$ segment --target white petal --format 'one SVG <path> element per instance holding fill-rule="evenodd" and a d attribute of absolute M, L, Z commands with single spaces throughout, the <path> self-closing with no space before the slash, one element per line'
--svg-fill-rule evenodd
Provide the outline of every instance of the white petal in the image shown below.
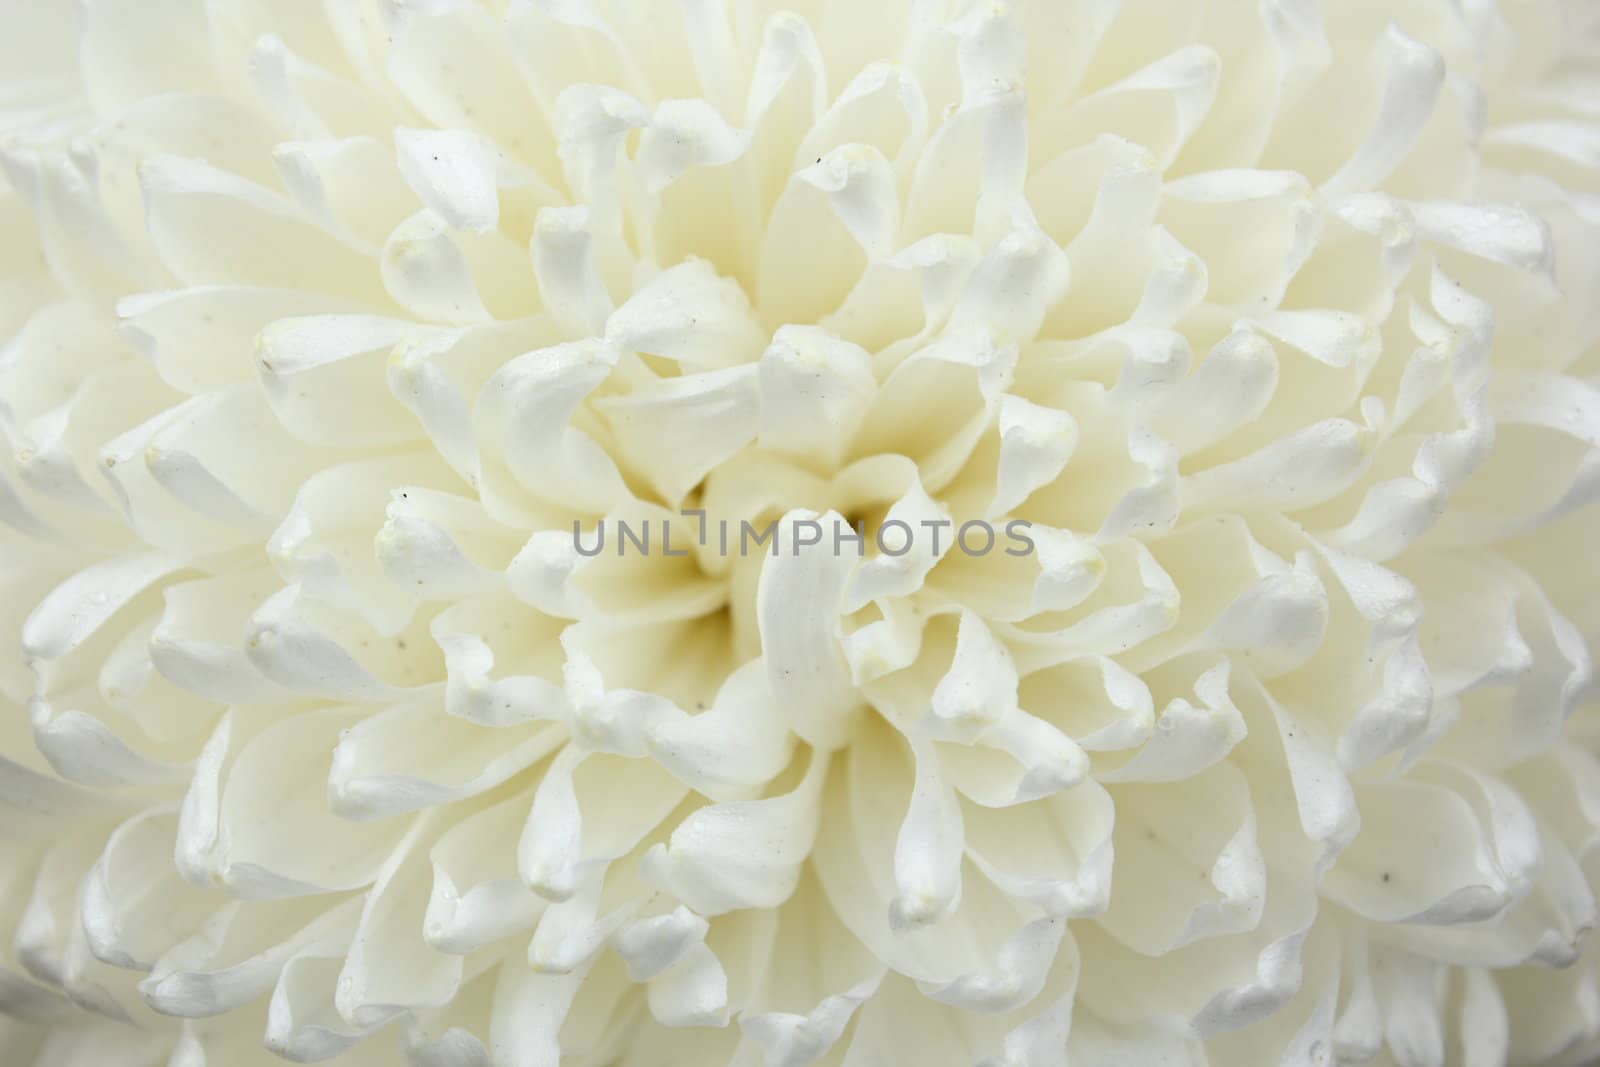
<path fill-rule="evenodd" d="M 776 908 L 793 893 L 816 834 L 820 812 L 819 797 L 827 775 L 827 757 L 814 754 L 804 780 L 790 793 L 762 800 L 732 802 L 699 809 L 678 825 L 665 846 L 656 846 L 644 856 L 643 878 L 666 889 L 701 915 L 712 916 L 744 908 Z"/>
<path fill-rule="evenodd" d="M 797 735 L 822 748 L 836 747 L 848 736 L 849 726 L 860 707 L 839 642 L 839 617 L 844 612 L 846 585 L 855 562 L 847 555 L 825 552 L 820 542 L 802 552 L 796 528 L 800 522 L 841 523 L 843 518 L 832 512 L 819 517 L 810 512 L 798 511 L 787 514 L 774 532 L 774 557 L 763 562 L 757 601 L 766 670 L 772 697 Z"/>

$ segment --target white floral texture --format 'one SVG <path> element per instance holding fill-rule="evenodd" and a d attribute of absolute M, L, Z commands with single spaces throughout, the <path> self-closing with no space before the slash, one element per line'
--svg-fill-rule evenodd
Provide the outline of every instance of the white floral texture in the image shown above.
<path fill-rule="evenodd" d="M 1586 710 L 1600 604 L 1600 3 L 1574 0 L 422 0 L 2 0 L 0 20 L 0 824 L 0 1062 L 45 1067 L 236 1067 L 288 1059 L 424 1067 L 1400 1065 L 1581 1063 L 1600 1043 L 1600 948 L 1591 936 L 1600 871 L 1600 717 Z M 1032 523 L 1032 555 L 790 551 L 811 516 Z M 728 522 L 781 520 L 779 554 L 579 555 L 571 531 L 687 510 Z"/>

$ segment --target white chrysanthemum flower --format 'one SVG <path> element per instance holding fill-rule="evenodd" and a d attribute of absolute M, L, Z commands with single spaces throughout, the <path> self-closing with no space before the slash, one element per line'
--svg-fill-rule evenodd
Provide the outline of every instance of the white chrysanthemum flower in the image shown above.
<path fill-rule="evenodd" d="M 1576 1064 L 1600 1047 L 1600 945 L 1590 936 L 1600 875 L 1600 720 L 1583 711 L 1600 623 L 1600 12 L 1593 0 L 453 0 L 449 0 L 0 0 L 0 707 L 0 1062 L 45 1067 L 231 1067 L 289 1060 L 414 1067 L 1045 1067 Z M 903 545 L 837 537 L 842 522 L 910 531 Z M 725 543 L 772 524 L 775 548 Z"/>

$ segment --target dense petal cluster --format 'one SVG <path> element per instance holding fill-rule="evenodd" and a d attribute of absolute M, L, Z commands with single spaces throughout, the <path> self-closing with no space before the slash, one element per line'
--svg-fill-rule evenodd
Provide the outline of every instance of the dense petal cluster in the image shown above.
<path fill-rule="evenodd" d="M 0 0 L 0 1062 L 43 1067 L 234 1067 L 288 1060 L 413 1067 L 1057 1067 L 1576 1064 L 1600 1047 L 1600 776 L 1591 668 L 1600 619 L 1600 4 L 1567 0 Z M 837 537 L 852 524 L 914 531 L 901 552 Z"/>

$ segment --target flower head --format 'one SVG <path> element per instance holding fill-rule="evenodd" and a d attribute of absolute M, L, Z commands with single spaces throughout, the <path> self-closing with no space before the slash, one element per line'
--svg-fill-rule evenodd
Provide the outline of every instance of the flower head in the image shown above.
<path fill-rule="evenodd" d="M 5 0 L 0 48 L 0 576 L 0 1013 L 0 1060 L 62 1067 L 311 1061 L 427 1067 L 1238 1064 L 1578 1062 L 1600 1043 L 1594 895 L 1600 804 L 1590 656 L 1600 632 L 1600 108 L 1600 18 L 1589 0 L 1098 0 L 1094 2 L 451 0 Z"/>

